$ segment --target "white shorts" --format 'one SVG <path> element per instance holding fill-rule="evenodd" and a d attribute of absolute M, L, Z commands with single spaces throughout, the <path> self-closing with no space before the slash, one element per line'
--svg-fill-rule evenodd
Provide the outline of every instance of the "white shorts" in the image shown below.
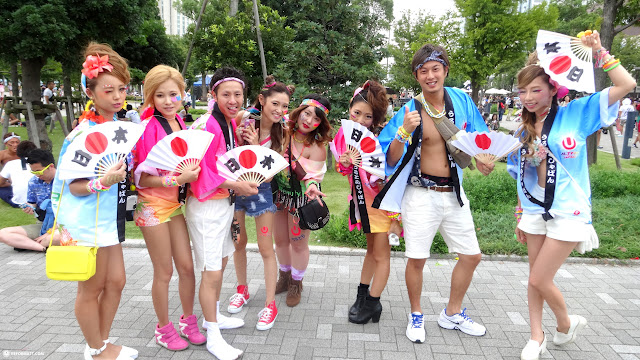
<path fill-rule="evenodd" d="M 235 251 L 230 229 L 233 220 L 234 206 L 230 204 L 228 198 L 209 200 L 202 202 L 198 201 L 195 197 L 188 197 L 185 207 L 185 216 L 190 237 L 194 251 L 196 267 L 196 271 L 218 271 L 222 269 L 222 259 L 231 255 Z"/>
<path fill-rule="evenodd" d="M 463 195 L 464 206 L 460 207 L 455 192 L 438 192 L 420 187 L 408 185 L 405 190 L 401 206 L 402 212 L 402 220 L 406 247 L 405 256 L 409 258 L 422 259 L 430 257 L 430 249 L 437 231 L 441 233 L 448 247 L 449 252 L 453 252 L 465 255 L 473 255 L 480 254 L 480 250 L 467 198 Z"/>
<path fill-rule="evenodd" d="M 599 247 L 599 239 L 592 224 L 588 224 L 578 220 L 567 218 L 563 218 L 557 217 L 545 222 L 541 214 L 523 214 L 518 226 L 519 229 L 528 234 L 541 235 L 545 235 L 550 238 L 562 241 L 573 242 L 577 243 L 576 251 L 582 254 L 588 251 L 590 251 Z"/>

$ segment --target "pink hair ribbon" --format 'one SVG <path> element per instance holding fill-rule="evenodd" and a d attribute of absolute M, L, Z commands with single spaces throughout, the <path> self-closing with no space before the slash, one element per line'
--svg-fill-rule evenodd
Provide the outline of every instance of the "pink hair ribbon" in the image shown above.
<path fill-rule="evenodd" d="M 557 96 L 558 98 L 562 98 L 568 94 L 569 93 L 569 89 L 567 87 L 563 86 L 562 86 L 556 81 L 550 78 L 549 80 L 550 84 L 556 88 L 557 92 Z"/>

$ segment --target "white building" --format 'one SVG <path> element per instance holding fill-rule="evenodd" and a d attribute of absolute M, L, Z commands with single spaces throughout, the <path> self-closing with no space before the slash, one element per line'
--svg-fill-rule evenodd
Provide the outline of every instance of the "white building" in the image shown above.
<path fill-rule="evenodd" d="M 182 14 L 177 11 L 176 6 L 176 0 L 158 0 L 158 4 L 160 11 L 160 16 L 164 24 L 167 34 L 172 35 L 178 35 L 182 36 L 186 33 L 188 26 L 192 21 L 188 18 Z"/>
<path fill-rule="evenodd" d="M 518 8 L 519 12 L 525 12 L 532 8 L 533 7 L 542 4 L 544 0 L 524 0 L 522 1 L 521 1 Z"/>

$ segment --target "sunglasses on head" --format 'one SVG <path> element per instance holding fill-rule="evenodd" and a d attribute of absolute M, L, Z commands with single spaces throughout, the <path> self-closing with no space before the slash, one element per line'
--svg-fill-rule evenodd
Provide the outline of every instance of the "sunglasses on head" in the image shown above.
<path fill-rule="evenodd" d="M 34 175 L 39 176 L 43 175 L 46 170 L 52 165 L 54 164 L 52 163 L 51 163 L 44 168 L 40 170 L 36 171 L 31 170 L 30 172 Z"/>

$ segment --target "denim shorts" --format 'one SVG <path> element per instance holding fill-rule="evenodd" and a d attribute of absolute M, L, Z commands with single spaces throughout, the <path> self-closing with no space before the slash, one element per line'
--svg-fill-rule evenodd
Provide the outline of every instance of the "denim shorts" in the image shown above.
<path fill-rule="evenodd" d="M 276 207 L 273 202 L 272 190 L 270 183 L 265 182 L 258 186 L 258 194 L 249 196 L 236 196 L 235 211 L 244 211 L 248 216 L 255 217 L 259 216 L 266 212 L 276 212 Z"/>

